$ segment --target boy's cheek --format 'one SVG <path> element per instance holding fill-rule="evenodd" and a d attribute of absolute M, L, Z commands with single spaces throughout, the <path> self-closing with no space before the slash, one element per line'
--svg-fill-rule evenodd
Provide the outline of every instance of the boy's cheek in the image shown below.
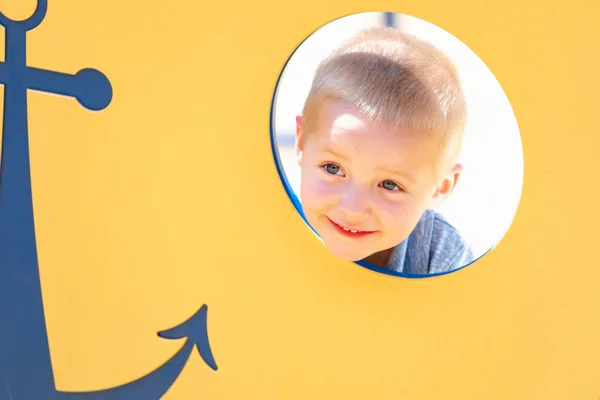
<path fill-rule="evenodd" d="M 421 217 L 426 208 L 419 202 L 408 200 L 401 202 L 390 202 L 379 204 L 377 206 L 377 214 L 380 220 L 385 221 L 387 226 L 394 230 L 405 231 L 406 229 L 411 230 Z"/>
<path fill-rule="evenodd" d="M 389 221 L 395 221 L 403 219 L 403 216 L 406 215 L 406 211 L 407 205 L 404 203 L 381 202 L 381 203 L 376 205 L 376 210 L 378 215 L 382 218 Z"/>
<path fill-rule="evenodd" d="M 337 196 L 337 191 L 335 186 L 319 180 L 312 180 L 310 181 L 304 181 L 301 186 L 301 190 L 302 204 L 307 203 L 307 205 L 314 207 L 325 207 L 334 203 Z"/>
<path fill-rule="evenodd" d="M 315 180 L 309 189 L 313 198 L 321 202 L 326 203 L 334 202 L 338 195 L 338 190 L 336 186 L 322 180 Z"/>

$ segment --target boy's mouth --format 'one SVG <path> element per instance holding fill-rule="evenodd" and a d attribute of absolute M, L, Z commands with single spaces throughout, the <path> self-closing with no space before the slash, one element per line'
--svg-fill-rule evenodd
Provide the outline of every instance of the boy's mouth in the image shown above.
<path fill-rule="evenodd" d="M 367 231 L 355 229 L 352 227 L 347 227 L 343 225 L 337 223 L 327 217 L 327 218 L 335 229 L 339 232 L 346 236 L 351 237 L 361 237 L 370 234 L 374 233 L 376 231 Z"/>

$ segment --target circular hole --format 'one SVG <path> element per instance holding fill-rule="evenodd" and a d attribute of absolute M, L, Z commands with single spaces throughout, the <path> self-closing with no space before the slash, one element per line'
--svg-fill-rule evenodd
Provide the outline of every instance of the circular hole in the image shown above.
<path fill-rule="evenodd" d="M 271 132 L 274 158 L 285 189 L 302 218 L 327 248 L 339 257 L 384 274 L 408 277 L 431 277 L 456 271 L 474 263 L 497 245 L 507 231 L 516 213 L 523 185 L 523 151 L 516 118 L 502 87 L 481 59 L 457 38 L 435 25 L 408 15 L 380 12 L 348 15 L 321 27 L 302 42 L 287 60 L 276 86 L 271 111 Z"/>

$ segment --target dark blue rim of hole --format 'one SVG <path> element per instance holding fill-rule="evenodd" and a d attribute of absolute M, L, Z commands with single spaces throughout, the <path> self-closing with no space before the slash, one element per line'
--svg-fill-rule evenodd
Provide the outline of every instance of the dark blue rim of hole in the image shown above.
<path fill-rule="evenodd" d="M 277 144 L 274 125 L 274 117 L 278 88 L 282 77 L 289 62 L 298 49 L 316 32 L 324 26 L 323 25 L 306 37 L 293 51 L 286 61 L 280 73 L 276 82 L 271 104 L 269 125 L 270 127 L 270 136 L 271 146 L 276 168 L 285 190 L 296 210 L 304 221 L 317 236 L 320 237 L 316 231 L 309 223 L 304 215 L 300 201 L 292 189 L 282 166 Z M 357 264 L 372 271 L 386 275 L 408 278 L 419 279 L 429 278 L 446 275 L 459 271 L 471 265 L 476 262 L 493 249 L 491 248 L 479 257 L 474 260 L 470 263 L 451 271 L 432 274 L 411 274 L 398 272 L 383 268 L 362 260 L 353 263 Z"/>

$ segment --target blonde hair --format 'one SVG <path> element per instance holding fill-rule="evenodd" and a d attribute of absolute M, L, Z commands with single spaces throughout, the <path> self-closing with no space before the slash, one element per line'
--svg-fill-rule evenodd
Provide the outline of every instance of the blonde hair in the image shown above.
<path fill-rule="evenodd" d="M 458 74 L 452 62 L 434 46 L 409 35 L 401 33 L 391 28 L 378 27 L 363 31 L 336 50 L 318 66 L 302 112 L 304 129 L 309 132 L 316 129 L 320 105 L 327 100 L 340 100 L 354 107 L 358 112 L 374 121 L 393 128 L 399 128 L 415 133 L 433 135 L 438 138 L 443 153 L 450 153 L 451 158 L 459 152 L 467 113 L 465 101 Z"/>

